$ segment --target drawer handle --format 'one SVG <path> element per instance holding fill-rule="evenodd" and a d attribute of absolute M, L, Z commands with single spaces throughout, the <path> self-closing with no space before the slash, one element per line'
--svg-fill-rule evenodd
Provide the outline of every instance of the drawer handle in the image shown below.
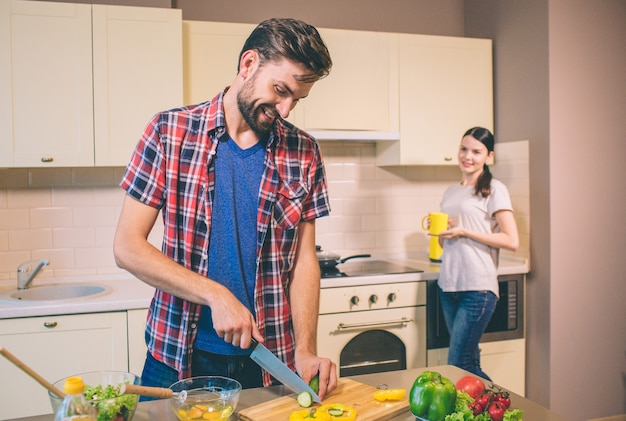
<path fill-rule="evenodd" d="M 404 317 L 398 320 L 385 321 L 381 322 L 374 322 L 358 323 L 352 324 L 338 323 L 337 330 L 355 329 L 367 327 L 382 327 L 392 325 L 403 325 L 415 321 L 412 319 L 408 319 Z"/>
<path fill-rule="evenodd" d="M 43 323 L 44 327 L 49 328 L 54 328 L 56 327 L 58 323 L 56 322 L 45 322 Z"/>
<path fill-rule="evenodd" d="M 50 163 L 54 161 L 54 158 L 52 157 L 42 157 L 41 160 L 42 163 Z"/>

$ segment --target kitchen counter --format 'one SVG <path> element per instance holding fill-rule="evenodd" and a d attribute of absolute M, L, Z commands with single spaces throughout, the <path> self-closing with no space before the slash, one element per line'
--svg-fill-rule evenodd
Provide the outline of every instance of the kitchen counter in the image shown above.
<path fill-rule="evenodd" d="M 424 369 L 416 369 L 364 375 L 351 377 L 353 380 L 374 386 L 384 383 L 393 387 L 404 387 L 409 391 L 415 379 Z M 564 418 L 540 405 L 511 392 L 511 407 L 524 410 L 523 419 L 530 421 L 566 421 Z M 141 402 L 132 421 L 174 421 L 178 419 L 174 414 L 167 400 L 157 400 L 159 401 Z M 283 386 L 274 386 L 276 387 L 251 389 L 243 390 L 237 410 L 249 407 L 292 393 Z M 455 382 L 462 376 L 470 373 L 453 366 L 446 365 L 442 366 L 429 367 L 428 370 L 436 371 Z M 387 421 L 416 421 L 408 408 L 406 412 Z M 49 421 L 54 419 L 53 414 L 27 418 L 33 421 Z M 230 421 L 236 421 L 238 417 L 233 416 Z M 25 417 L 19 421 L 26 421 Z"/>
<path fill-rule="evenodd" d="M 77 278 L 36 278 L 31 285 L 31 289 L 37 286 L 74 283 L 81 284 L 96 284 L 106 287 L 106 292 L 97 295 L 64 300 L 50 301 L 18 301 L 0 300 L 0 319 L 41 316 L 121 311 L 136 309 L 148 308 L 154 293 L 154 288 L 128 274 L 112 275 L 88 276 Z M 16 288 L 16 280 L 9 283 L 3 282 L 0 286 L 0 293 Z"/>
<path fill-rule="evenodd" d="M 68 314 L 93 313 L 99 312 L 122 311 L 135 309 L 148 308 L 154 292 L 153 288 L 129 274 L 124 273 L 112 275 L 97 275 L 74 278 L 36 278 L 33 282 L 31 287 L 55 284 L 80 283 L 98 284 L 107 287 L 107 291 L 99 295 L 66 300 L 50 301 L 18 301 L 0 300 L 0 319 Z M 439 264 L 431 262 L 426 255 L 400 257 L 373 256 L 373 258 L 384 260 L 419 269 L 420 273 L 385 275 L 385 283 L 436 280 L 439 272 Z M 508 257 L 501 257 L 500 265 L 498 273 L 502 275 L 527 273 L 529 268 L 527 259 Z M 354 284 L 356 278 L 326 278 L 321 280 L 321 288 L 336 287 Z M 365 276 L 357 278 L 360 285 L 377 284 L 381 283 L 381 276 Z M 0 282 L 0 293 L 10 290 L 15 289 L 17 282 L 12 280 Z"/>

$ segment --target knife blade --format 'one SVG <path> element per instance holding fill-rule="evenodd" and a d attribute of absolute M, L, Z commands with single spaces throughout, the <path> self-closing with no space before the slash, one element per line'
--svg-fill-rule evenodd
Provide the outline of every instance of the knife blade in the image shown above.
<path fill-rule="evenodd" d="M 250 358 L 277 380 L 297 394 L 306 391 L 310 393 L 314 402 L 322 402 L 319 397 L 308 384 L 262 344 L 253 339 L 251 347 L 253 348 Z"/>

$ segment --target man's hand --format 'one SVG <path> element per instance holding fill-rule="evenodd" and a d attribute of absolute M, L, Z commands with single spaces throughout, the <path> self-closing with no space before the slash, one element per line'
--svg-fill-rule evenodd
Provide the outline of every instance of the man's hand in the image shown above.
<path fill-rule="evenodd" d="M 252 337 L 259 342 L 264 342 L 264 339 L 256 324 L 253 316 L 245 306 L 226 288 L 220 285 L 221 289 L 220 293 L 216 294 L 216 299 L 212 300 L 210 304 L 213 326 L 218 336 L 224 339 L 225 342 L 245 349 L 250 347 Z"/>
<path fill-rule="evenodd" d="M 319 394 L 320 399 L 324 399 L 324 397 L 337 387 L 337 379 L 336 364 L 327 358 L 322 358 L 312 353 L 303 351 L 301 352 L 296 351 L 295 360 L 296 370 L 306 383 L 309 383 L 316 374 L 319 375 Z"/>

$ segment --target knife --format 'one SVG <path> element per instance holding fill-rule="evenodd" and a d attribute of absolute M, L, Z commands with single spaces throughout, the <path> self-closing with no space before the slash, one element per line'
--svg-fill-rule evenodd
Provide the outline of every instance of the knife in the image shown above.
<path fill-rule="evenodd" d="M 319 397 L 308 384 L 262 344 L 253 339 L 251 347 L 253 350 L 249 357 L 271 375 L 278 380 L 284 385 L 296 393 L 300 393 L 306 391 L 310 393 L 314 402 L 322 402 Z"/>

